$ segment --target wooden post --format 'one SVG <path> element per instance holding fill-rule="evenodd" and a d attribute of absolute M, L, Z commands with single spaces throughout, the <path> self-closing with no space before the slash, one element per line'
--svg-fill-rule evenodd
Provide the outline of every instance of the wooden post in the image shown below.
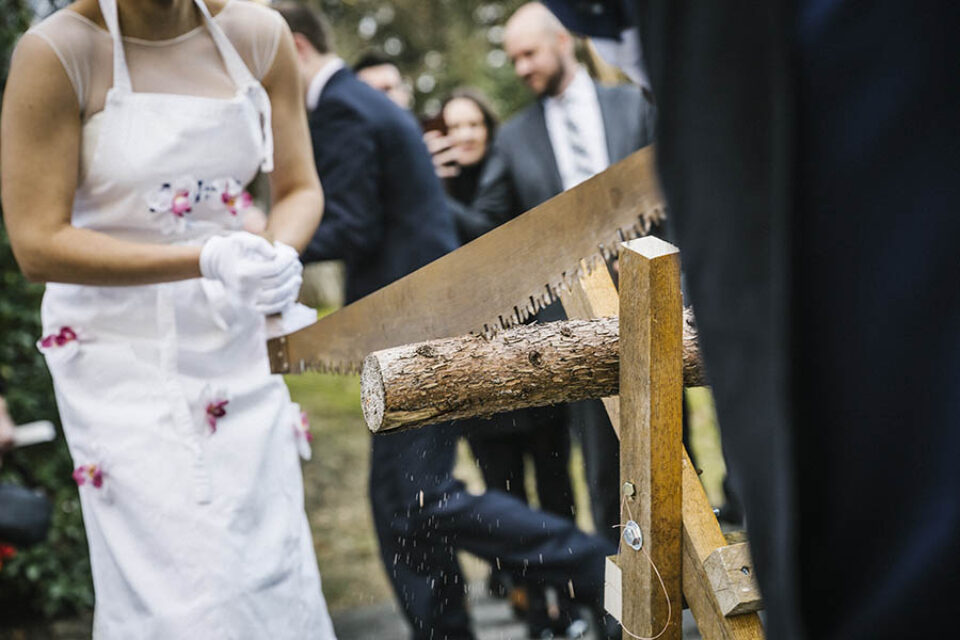
<path fill-rule="evenodd" d="M 646 237 L 625 244 L 620 260 L 621 376 L 620 386 L 621 440 L 621 479 L 624 489 L 624 513 L 639 525 L 643 540 L 640 552 L 624 546 L 619 559 L 623 575 L 623 625 L 634 634 L 651 637 L 666 629 L 661 638 L 677 640 L 681 638 L 682 590 L 681 583 L 682 549 L 682 351 L 683 312 L 681 296 L 679 252 L 675 247 L 655 237 Z"/>
<path fill-rule="evenodd" d="M 725 617 L 710 582 L 704 564 L 711 553 L 727 544 L 695 470 L 684 450 L 682 466 L 683 557 L 682 564 L 682 586 L 684 597 L 696 620 L 700 632 L 704 640 L 763 640 L 764 636 L 762 625 L 756 613 Z M 562 299 L 566 313 L 570 318 L 585 319 L 610 315 L 613 300 L 618 302 L 616 289 L 607 271 L 598 269 L 583 278 Z M 620 431 L 619 401 L 616 411 L 610 411 L 610 404 L 605 402 L 612 425 L 619 435 Z M 616 576 L 617 584 L 611 586 L 611 592 L 621 593 L 622 587 L 622 576 Z M 617 617 L 622 620 L 622 609 Z M 618 567 L 613 573 L 620 574 Z M 616 600 L 622 604 L 622 597 Z"/>

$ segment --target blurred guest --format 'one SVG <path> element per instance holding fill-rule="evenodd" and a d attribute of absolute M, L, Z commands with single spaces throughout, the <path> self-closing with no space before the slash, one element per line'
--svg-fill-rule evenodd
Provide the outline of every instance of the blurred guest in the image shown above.
<path fill-rule="evenodd" d="M 370 51 L 361 56 L 359 60 L 354 64 L 353 70 L 359 79 L 375 89 L 384 93 L 396 104 L 406 110 L 411 110 L 413 102 L 413 97 L 409 86 L 404 79 L 399 69 L 390 57 L 375 51 Z"/>
<path fill-rule="evenodd" d="M 556 426 L 565 416 L 557 406 L 517 411 L 500 415 L 488 420 L 471 421 L 465 428 L 467 438 L 484 478 L 487 488 L 504 491 L 526 502 L 529 498 L 524 480 L 525 456 L 530 456 L 536 478 L 537 496 L 541 508 L 569 519 L 573 517 L 574 503 L 568 468 L 570 451 L 569 431 Z M 429 148 L 434 152 L 434 163 L 438 176 L 443 177 L 449 196 L 461 204 L 469 204 L 475 196 L 497 126 L 496 116 L 486 97 L 477 90 L 463 88 L 455 91 L 444 101 L 441 113 L 442 130 L 428 131 L 424 136 Z M 532 607 L 528 616 L 535 637 L 551 626 L 557 631 L 564 631 L 578 618 L 569 611 L 546 610 L 545 601 L 537 594 L 530 594 Z M 490 591 L 496 595 L 506 594 L 520 580 L 494 569 L 490 582 Z"/>
<path fill-rule="evenodd" d="M 417 639 L 456 640 L 473 638 L 464 598 L 464 582 L 455 551 L 463 549 L 515 571 L 526 570 L 530 578 L 566 589 L 570 580 L 578 598 L 595 603 L 602 596 L 604 555 L 616 549 L 605 540 L 582 533 L 569 520 L 535 510 L 497 491 L 472 496 L 452 474 L 459 428 L 445 424 L 372 438 L 369 492 L 381 558 L 395 593 Z M 351 302 L 423 266 L 457 247 L 456 231 L 418 125 L 414 117 L 356 78 L 335 52 L 319 13 L 302 5 L 289 3 L 277 7 L 292 29 L 306 95 L 315 164 L 324 186 L 327 207 L 323 220 L 304 253 L 306 260 L 344 257 L 347 261 L 347 302 Z"/>
<path fill-rule="evenodd" d="M 448 194 L 458 202 L 464 204 L 472 202 L 477 190 L 480 174 L 485 165 L 498 124 L 497 117 L 487 97 L 478 90 L 470 88 L 458 88 L 443 102 L 440 116 L 441 130 L 427 131 L 424 138 L 433 155 L 437 175 L 443 179 Z"/>
<path fill-rule="evenodd" d="M 515 72 L 537 97 L 537 101 L 501 127 L 481 176 L 479 189 L 470 207 L 456 207 L 459 228 L 470 238 L 478 236 L 576 185 L 653 141 L 654 109 L 636 86 L 601 87 L 594 83 L 575 58 L 573 38 L 553 14 L 540 3 L 529 3 L 519 8 L 507 22 L 504 46 L 514 65 Z M 619 443 L 599 400 L 570 405 L 575 430 L 579 432 L 583 445 L 593 518 L 598 530 L 615 542 L 618 534 L 613 527 L 619 523 Z M 556 320 L 564 317 L 558 303 L 540 313 L 539 320 Z"/>
<path fill-rule="evenodd" d="M 51 523 L 52 511 L 51 503 L 43 494 L 18 485 L 0 484 L 0 566 L 5 558 L 11 558 L 16 549 L 10 545 L 21 547 L 45 541 Z M 9 412 L 5 397 L 6 391 L 3 379 L 0 377 L 0 463 L 4 453 L 10 451 L 14 445 L 14 422 Z"/>
<path fill-rule="evenodd" d="M 8 410 L 5 398 L 5 387 L 2 379 L 0 379 L 0 457 L 12 448 L 14 435 L 14 424 Z"/>

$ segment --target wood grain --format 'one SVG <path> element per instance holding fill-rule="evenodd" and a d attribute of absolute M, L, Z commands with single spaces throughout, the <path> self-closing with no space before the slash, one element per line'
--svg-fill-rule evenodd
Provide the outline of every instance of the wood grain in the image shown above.
<path fill-rule="evenodd" d="M 489 338 L 473 335 L 408 345 L 376 352 L 365 360 L 361 378 L 362 405 L 368 427 L 375 432 L 418 427 L 442 421 L 488 416 L 513 410 L 595 398 L 606 398 L 607 411 L 619 415 L 619 401 L 614 396 L 619 393 L 619 318 L 611 317 L 528 325 L 505 331 Z M 684 380 L 699 385 L 703 375 L 695 335 L 684 335 Z"/>
<path fill-rule="evenodd" d="M 683 313 L 680 286 L 679 253 L 675 247 L 656 238 L 650 237 L 626 243 L 620 259 L 621 279 L 620 283 L 621 353 L 620 372 L 621 482 L 634 484 L 637 492 L 625 499 L 626 510 L 639 525 L 644 537 L 644 553 L 625 548 L 620 557 L 620 565 L 623 572 L 623 625 L 635 634 L 651 637 L 665 631 L 660 637 L 666 640 L 679 640 L 682 635 L 681 617 L 682 521 L 681 472 L 682 438 L 682 349 Z"/>
<path fill-rule="evenodd" d="M 743 542 L 715 549 L 704 562 L 704 567 L 721 611 L 726 616 L 733 616 L 760 610 L 763 604 L 756 578 L 748 543 Z"/>
<path fill-rule="evenodd" d="M 582 320 L 614 316 L 619 316 L 619 296 L 610 274 L 605 267 L 591 270 L 585 262 L 581 262 L 582 275 L 575 284 L 561 294 L 561 301 L 568 318 Z M 602 398 L 602 400 L 613 427 L 619 438 L 619 399 L 614 393 Z"/>
<path fill-rule="evenodd" d="M 723 615 L 704 568 L 704 561 L 715 549 L 729 544 L 721 530 L 696 471 L 691 463 L 687 451 L 682 452 L 682 501 L 683 535 L 682 583 L 684 597 L 696 620 L 703 640 L 762 640 L 764 635 L 759 616 L 754 613 L 727 618 Z M 581 293 L 574 286 L 570 306 L 564 301 L 568 315 L 586 318 L 591 313 L 589 304 L 582 304 L 586 300 L 597 300 L 603 305 L 618 293 L 608 273 L 604 279 L 596 271 L 593 278 L 582 286 L 587 290 Z M 620 434 L 620 411 L 609 411 L 609 404 L 605 403 L 614 429 Z M 622 595 L 617 602 L 619 615 L 622 609 Z M 598 306 L 598 310 L 606 314 L 608 306 Z M 619 397 L 614 399 L 619 410 Z M 690 327 L 693 322 L 687 322 L 685 327 Z M 622 584 L 617 593 L 622 592 Z"/>

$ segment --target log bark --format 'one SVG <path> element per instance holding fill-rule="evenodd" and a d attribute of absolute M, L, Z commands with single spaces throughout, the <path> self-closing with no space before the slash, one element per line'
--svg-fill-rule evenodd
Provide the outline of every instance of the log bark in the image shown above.
<path fill-rule="evenodd" d="M 490 338 L 474 335 L 407 345 L 375 352 L 366 358 L 361 376 L 363 413 L 368 427 L 374 432 L 414 428 L 445 421 L 488 416 L 513 410 L 617 395 L 619 391 L 619 318 L 611 317 L 592 320 L 576 320 L 528 325 L 504 331 Z M 685 314 L 683 367 L 685 386 L 702 386 L 705 380 L 691 315 Z"/>

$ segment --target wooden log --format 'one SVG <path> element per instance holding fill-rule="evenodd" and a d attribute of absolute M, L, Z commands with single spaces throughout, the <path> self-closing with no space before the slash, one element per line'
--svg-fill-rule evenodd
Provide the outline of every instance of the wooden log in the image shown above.
<path fill-rule="evenodd" d="M 489 416 L 512 410 L 618 395 L 619 391 L 619 320 L 615 317 L 527 325 L 504 331 L 490 338 L 473 335 L 402 346 L 373 353 L 365 359 L 361 378 L 363 415 L 373 433 L 418 427 L 443 421 Z M 688 386 L 698 386 L 705 382 L 693 324 L 688 324 L 684 341 L 684 377 Z"/>
<path fill-rule="evenodd" d="M 606 268 L 590 269 L 586 261 L 581 261 L 580 268 L 583 275 L 567 291 L 561 292 L 561 302 L 568 318 L 584 320 L 619 315 L 619 296 L 610 274 Z M 619 397 L 611 396 L 602 399 L 611 423 L 619 438 Z"/>
<path fill-rule="evenodd" d="M 618 388 L 618 323 L 616 317 L 599 320 L 536 324 L 503 332 L 490 339 L 474 335 L 385 350 L 367 356 L 362 373 L 362 407 L 368 426 L 375 432 L 475 416 L 487 416 L 510 410 L 611 395 Z"/>
<path fill-rule="evenodd" d="M 679 252 L 675 247 L 653 236 L 626 243 L 621 253 L 620 316 L 622 320 L 620 405 L 621 435 L 620 477 L 624 488 L 623 504 L 627 517 L 638 525 L 643 538 L 639 551 L 622 545 L 619 563 L 622 573 L 622 626 L 634 635 L 679 640 L 682 635 L 682 499 L 681 486 L 683 366 L 682 362 L 683 312 L 681 297 Z"/>

